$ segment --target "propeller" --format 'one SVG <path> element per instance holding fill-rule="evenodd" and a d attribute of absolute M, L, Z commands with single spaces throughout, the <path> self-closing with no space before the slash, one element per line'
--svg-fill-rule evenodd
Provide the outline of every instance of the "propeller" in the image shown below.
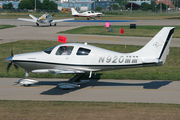
<path fill-rule="evenodd" d="M 54 16 L 56 14 L 51 15 Z"/>
<path fill-rule="evenodd" d="M 18 66 L 14 64 L 13 63 L 12 59 L 14 55 L 13 54 L 13 50 L 11 46 L 11 56 L 6 59 L 7 60 L 11 61 L 10 62 L 7 67 L 7 73 L 8 73 L 11 66 L 13 64 L 16 70 L 18 70 Z"/>

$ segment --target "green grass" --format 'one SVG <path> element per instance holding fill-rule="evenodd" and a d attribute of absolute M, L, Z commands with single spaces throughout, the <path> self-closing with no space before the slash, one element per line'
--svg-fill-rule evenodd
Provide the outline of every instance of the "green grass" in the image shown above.
<path fill-rule="evenodd" d="M 0 25 L 0 29 L 4 29 L 8 28 L 17 27 L 14 25 Z"/>
<path fill-rule="evenodd" d="M 100 11 L 104 13 L 104 16 L 101 17 L 102 20 L 162 20 L 175 19 L 179 19 L 179 13 L 175 11 L 170 12 L 166 13 L 156 13 L 149 11 L 148 11 L 134 10 L 131 15 L 130 11 Z M 5 16 L 5 14 L 0 14 L 0 18 L 3 19 L 8 19 L 25 18 L 31 18 L 28 15 L 28 13 L 9 12 L 7 12 Z M 55 14 L 54 19 L 59 19 L 68 18 L 72 17 L 71 13 L 55 13 Z M 43 14 L 45 13 L 41 12 L 43 13 L 36 13 L 32 12 L 31 14 L 32 14 L 37 17 L 39 17 Z M 75 19 L 79 20 L 83 20 L 87 18 L 82 17 L 78 17 Z M 54 13 L 49 13 L 50 15 L 54 14 Z"/>
<path fill-rule="evenodd" d="M 65 31 L 60 32 L 58 33 L 74 34 L 84 34 L 101 35 L 105 35 L 120 36 L 128 36 L 145 37 L 152 37 L 160 31 L 164 26 L 142 26 L 138 25 L 137 27 L 136 25 L 136 29 L 130 29 L 130 26 L 112 26 L 113 28 L 113 32 L 106 33 L 106 31 L 104 27 L 105 26 L 89 26 L 81 27 Z M 174 31 L 173 38 L 180 38 L 180 26 L 175 26 L 175 33 Z M 124 29 L 124 34 L 122 34 L 120 35 L 120 29 Z M 174 27 L 174 26 L 170 26 L 170 27 Z M 168 27 L 167 25 L 166 27 Z"/>
<path fill-rule="evenodd" d="M 147 67 L 141 68 L 125 69 L 110 71 L 98 72 L 96 76 L 94 75 L 93 74 L 92 78 L 113 79 L 129 79 L 150 80 L 180 80 L 180 63 L 179 58 L 180 60 L 179 52 L 180 54 L 180 48 L 176 47 L 170 47 L 170 52 L 164 65 L 159 67 Z M 11 45 L 12 43 L 14 54 L 25 53 L 30 52 L 41 51 L 53 46 L 54 46 L 60 43 L 59 42 L 49 41 L 43 41 L 28 40 L 24 41 L 20 41 L 11 43 L 0 44 L 0 65 L 1 66 L 0 73 L 0 77 L 15 77 L 20 78 L 24 77 L 24 70 L 20 68 L 16 70 L 13 65 L 10 69 L 9 73 L 7 74 L 6 70 L 8 63 L 5 62 L 4 59 L 10 56 Z M 141 46 L 137 46 L 127 45 L 125 50 L 124 45 L 102 44 L 91 44 L 102 48 L 103 48 L 107 49 L 124 53 L 132 52 L 137 50 L 141 48 Z M 56 76 L 53 74 L 32 74 L 31 72 L 30 77 L 37 78 L 70 78 L 74 75 L 72 74 L 59 74 Z M 89 74 L 85 74 L 84 77 L 88 78 Z"/>
<path fill-rule="evenodd" d="M 55 120 L 55 119 L 68 120 L 72 119 L 73 120 L 90 120 L 94 119 L 99 120 L 111 120 L 109 119 L 116 120 L 147 120 L 151 119 L 156 120 L 178 120 L 180 117 L 180 105 L 178 104 L 158 104 L 136 103 L 130 103 L 108 102 L 76 102 L 54 101 L 22 101 L 8 100 L 10 101 L 4 100 L 0 100 L 0 119 L 5 120 L 12 120 L 10 119 L 17 120 L 25 120 L 23 119 L 30 120 L 46 120 L 50 119 Z"/>

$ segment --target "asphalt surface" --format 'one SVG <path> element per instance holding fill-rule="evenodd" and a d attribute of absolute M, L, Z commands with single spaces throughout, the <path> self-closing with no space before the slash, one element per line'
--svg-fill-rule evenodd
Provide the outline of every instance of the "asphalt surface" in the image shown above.
<path fill-rule="evenodd" d="M 67 79 L 35 79 L 39 81 L 41 81 L 35 85 L 29 87 L 25 87 L 18 84 L 17 85 L 18 78 L 0 78 L 0 99 L 7 100 L 53 100 L 58 101 L 56 100 L 67 101 L 100 101 L 123 102 L 131 102 L 154 103 L 173 103 L 180 104 L 180 82 L 178 81 L 161 81 L 139 80 L 102 80 L 104 79 L 98 80 L 92 80 L 88 83 L 82 84 L 80 88 L 78 88 L 67 90 L 63 90 L 57 87 L 57 84 L 63 81 L 67 81 Z"/>
<path fill-rule="evenodd" d="M 30 87 L 25 87 L 17 84 L 18 78 L 0 78 L 0 99 L 3 100 L 52 100 L 75 101 L 101 101 L 124 102 L 134 102 L 157 103 L 173 103 L 180 104 L 180 86 L 180 81 L 162 81 L 140 80 L 92 80 L 88 83 L 83 84 L 80 88 L 68 90 L 63 90 L 55 86 L 60 82 L 68 80 L 66 79 L 37 79 L 39 83 Z M 48 40 L 57 41 L 58 36 L 57 32 L 66 30 L 82 26 L 95 25 L 104 25 L 104 22 L 66 22 L 58 23 L 57 26 L 42 25 L 38 27 L 33 23 L 28 22 L 18 21 L 14 19 L 1 19 L 0 24 L 5 24 L 18 25 L 14 28 L 0 30 L 0 44 L 21 40 Z M 68 42 L 84 42 L 93 43 L 116 44 L 144 45 L 152 38 L 138 37 L 126 37 L 122 36 L 118 37 L 116 36 L 90 35 L 82 35 L 60 34 L 67 37 Z M 112 25 L 127 25 L 131 24 L 142 25 L 164 25 L 173 26 L 180 25 L 180 22 L 177 20 L 136 20 L 138 21 L 122 22 L 112 22 Z M 180 47 L 179 39 L 173 38 L 171 46 Z"/>

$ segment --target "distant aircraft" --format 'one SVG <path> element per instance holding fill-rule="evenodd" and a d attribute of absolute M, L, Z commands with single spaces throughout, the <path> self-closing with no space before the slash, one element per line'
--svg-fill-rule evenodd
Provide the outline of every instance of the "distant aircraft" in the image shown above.
<path fill-rule="evenodd" d="M 16 19 L 19 20 L 31 22 L 33 22 L 37 24 L 38 27 L 39 25 L 39 23 L 50 24 L 51 27 L 52 24 L 50 23 L 54 23 L 54 26 L 56 26 L 57 22 L 61 22 L 69 20 L 75 20 L 75 18 L 65 19 L 61 19 L 53 20 L 53 16 L 55 15 L 50 16 L 52 15 L 47 14 L 43 14 L 41 17 L 37 18 L 34 16 L 30 14 L 28 15 L 33 19 L 20 18 Z"/>
<path fill-rule="evenodd" d="M 74 8 L 71 8 L 72 16 L 77 17 L 87 17 L 88 20 L 94 18 L 94 17 L 98 17 L 99 20 L 101 18 L 99 17 L 103 15 L 103 13 L 99 13 L 94 11 L 87 11 L 82 13 L 78 13 Z"/>
<path fill-rule="evenodd" d="M 166 60 L 168 54 L 171 41 L 174 31 L 175 27 L 164 27 L 142 48 L 140 50 L 130 53 L 121 53 L 89 45 L 87 43 L 83 44 L 77 43 L 71 43 L 61 44 L 50 48 L 40 52 L 27 53 L 21 54 L 13 55 L 13 51 L 11 52 L 11 56 L 5 59 L 5 61 L 9 62 L 7 69 L 7 72 L 13 63 L 17 69 L 17 65 L 25 70 L 25 76 L 29 76 L 29 72 L 36 73 L 46 73 L 63 74 L 72 73 L 77 75 L 71 79 L 67 82 L 58 84 L 59 88 L 66 89 L 80 87 L 80 83 L 81 84 L 85 82 L 80 80 L 83 74 L 89 73 L 89 79 L 93 72 L 112 70 L 140 67 L 156 66 L 160 66 L 164 64 Z M 29 86 L 29 85 L 37 83 L 39 81 L 24 78 L 18 82 L 25 86 Z"/>

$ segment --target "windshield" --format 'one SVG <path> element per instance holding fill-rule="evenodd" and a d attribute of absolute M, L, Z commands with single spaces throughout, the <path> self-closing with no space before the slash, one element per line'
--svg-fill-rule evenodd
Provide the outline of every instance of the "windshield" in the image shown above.
<path fill-rule="evenodd" d="M 50 54 L 52 51 L 56 46 L 54 46 L 45 50 L 44 51 L 45 53 Z"/>
<path fill-rule="evenodd" d="M 46 18 L 51 18 L 51 16 L 49 15 L 47 15 Z"/>

